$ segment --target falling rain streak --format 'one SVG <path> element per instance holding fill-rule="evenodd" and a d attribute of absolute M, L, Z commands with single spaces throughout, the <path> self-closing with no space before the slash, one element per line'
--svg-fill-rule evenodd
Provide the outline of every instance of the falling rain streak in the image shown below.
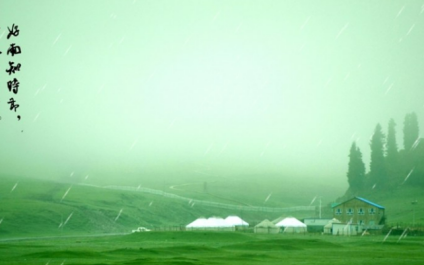
<path fill-rule="evenodd" d="M 404 230 L 397 241 L 397 243 L 400 242 L 401 239 L 406 237 L 408 228 L 405 228 Z"/>
<path fill-rule="evenodd" d="M 72 44 L 71 44 L 64 53 L 63 56 L 66 56 L 72 47 Z"/>
<path fill-rule="evenodd" d="M 124 209 L 120 209 L 120 210 L 114 221 L 115 222 L 118 220 L 123 210 Z"/>
<path fill-rule="evenodd" d="M 346 30 L 349 24 L 350 23 L 346 23 L 344 27 L 340 30 L 335 39 L 338 39 L 341 34 Z"/>
<path fill-rule="evenodd" d="M 312 200 L 310 204 L 311 205 L 314 203 L 317 198 L 317 196 L 315 196 Z"/>
<path fill-rule="evenodd" d="M 413 173 L 414 169 L 415 168 L 411 169 L 411 170 L 405 178 L 403 182 L 401 183 L 403 184 L 407 181 L 412 173 Z"/>
<path fill-rule="evenodd" d="M 68 222 L 71 218 L 73 214 L 73 211 L 67 218 L 65 221 L 66 222 L 61 223 L 63 222 L 60 223 L 59 228 L 62 228 L 63 230 L 64 227 Z"/>
<path fill-rule="evenodd" d="M 54 46 L 61 36 L 62 33 L 60 33 L 56 38 L 53 43 L 52 46 Z"/>
<path fill-rule="evenodd" d="M 264 202 L 266 203 L 270 198 L 272 194 L 271 192 L 266 198 Z"/>
<path fill-rule="evenodd" d="M 419 137 L 418 137 L 414 143 L 411 148 L 413 150 L 418 146 L 421 140 Z"/>
<path fill-rule="evenodd" d="M 386 235 L 383 240 L 383 242 L 385 242 L 387 238 L 388 238 L 391 233 L 393 229 L 390 229 L 388 233 Z"/>
<path fill-rule="evenodd" d="M 13 192 L 16 188 L 18 184 L 18 183 L 19 182 L 15 183 L 16 184 L 12 187 L 11 192 Z"/>
<path fill-rule="evenodd" d="M 65 197 L 66 197 L 70 190 L 71 190 L 72 186 L 71 187 L 70 186 L 64 194 L 61 200 L 61 203 Z"/>

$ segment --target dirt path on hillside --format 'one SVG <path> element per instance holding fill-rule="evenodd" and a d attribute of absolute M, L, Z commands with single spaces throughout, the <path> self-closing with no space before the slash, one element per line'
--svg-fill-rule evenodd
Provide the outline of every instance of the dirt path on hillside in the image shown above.
<path fill-rule="evenodd" d="M 238 203 L 238 204 L 246 206 L 254 206 L 237 200 L 231 199 L 216 195 L 212 194 L 208 192 L 190 191 L 190 192 L 202 194 L 207 195 L 211 197 L 216 198 L 227 201 L 232 202 Z M 177 190 L 180 191 L 187 192 L 187 191 L 183 189 L 177 188 L 175 187 L 180 187 L 192 185 L 199 185 L 199 183 L 187 183 L 183 184 L 173 185 L 169 186 L 169 189 Z M 212 181 L 209 183 L 213 183 L 217 181 Z"/>

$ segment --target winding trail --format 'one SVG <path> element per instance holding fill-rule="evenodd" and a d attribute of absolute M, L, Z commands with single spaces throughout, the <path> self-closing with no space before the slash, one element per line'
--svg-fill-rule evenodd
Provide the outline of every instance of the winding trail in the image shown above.
<path fill-rule="evenodd" d="M 85 184 L 81 183 L 76 185 L 95 187 L 104 189 L 121 190 L 146 193 L 157 195 L 173 199 L 185 201 L 193 204 L 226 209 L 246 211 L 260 212 L 285 213 L 303 211 L 315 211 L 316 207 L 314 206 L 300 206 L 280 208 L 268 207 L 257 206 L 243 205 L 238 205 L 201 200 L 185 197 L 170 193 L 162 191 L 149 188 L 142 187 L 122 186 L 115 186 L 111 185 L 107 186 L 100 186 L 89 184 Z M 178 185 L 174 185 L 174 188 Z"/>

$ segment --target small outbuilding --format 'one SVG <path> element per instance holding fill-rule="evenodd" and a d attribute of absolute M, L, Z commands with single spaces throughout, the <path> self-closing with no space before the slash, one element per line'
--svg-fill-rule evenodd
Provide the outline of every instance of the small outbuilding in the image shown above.
<path fill-rule="evenodd" d="M 362 233 L 362 229 L 360 225 L 347 223 L 349 224 L 341 223 L 333 223 L 332 226 L 332 234 L 335 235 L 346 235 L 344 236 L 356 235 L 360 233 Z"/>
<path fill-rule="evenodd" d="M 328 222 L 332 220 L 332 218 L 306 218 L 302 220 L 304 221 L 303 222 L 307 227 L 307 231 L 310 232 L 324 232 L 324 228 L 328 223 Z"/>
<path fill-rule="evenodd" d="M 341 223 L 340 221 L 334 218 L 328 222 L 324 227 L 324 234 L 332 234 L 333 228 L 333 224 L 336 224 Z"/>
<path fill-rule="evenodd" d="M 280 230 L 280 228 L 278 227 L 273 223 L 267 219 L 265 219 L 254 227 L 254 232 L 257 233 L 276 234 L 278 234 Z"/>

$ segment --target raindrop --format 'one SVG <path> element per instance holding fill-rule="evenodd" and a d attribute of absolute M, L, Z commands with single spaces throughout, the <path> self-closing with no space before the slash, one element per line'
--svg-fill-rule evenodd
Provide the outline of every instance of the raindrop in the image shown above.
<path fill-rule="evenodd" d="M 270 198 L 272 194 L 271 192 L 266 198 L 264 202 L 266 203 Z"/>
<path fill-rule="evenodd" d="M 213 23 L 215 21 L 220 14 L 220 11 L 218 11 L 214 17 L 212 21 Z"/>
<path fill-rule="evenodd" d="M 393 82 L 386 91 L 385 94 L 386 95 L 387 95 L 389 91 L 390 91 L 393 86 Z"/>
<path fill-rule="evenodd" d="M 408 36 L 411 32 L 415 26 L 415 24 L 413 24 L 407 33 L 406 36 Z"/>
<path fill-rule="evenodd" d="M 18 183 L 19 182 L 15 183 L 16 184 L 12 187 L 11 192 L 13 192 L 16 188 L 18 184 Z"/>
<path fill-rule="evenodd" d="M 61 200 L 61 203 L 64 198 L 65 198 L 72 187 L 73 186 L 69 187 L 63 196 Z"/>
<path fill-rule="evenodd" d="M 120 209 L 120 210 L 117 216 L 114 221 L 116 222 L 120 216 L 123 210 L 124 209 Z"/>
<path fill-rule="evenodd" d="M 63 224 L 63 226 L 65 226 L 72 216 L 73 215 L 73 211 L 68 217 Z"/>
<path fill-rule="evenodd" d="M 340 30 L 335 39 L 338 39 L 341 34 L 345 31 L 349 24 L 350 23 L 346 23 L 344 27 Z"/>
<path fill-rule="evenodd" d="M 317 197 L 316 195 L 312 200 L 310 204 L 311 206 L 313 204 Z"/>
<path fill-rule="evenodd" d="M 388 237 L 392 231 L 392 230 L 391 228 L 383 240 L 384 243 Z"/>
<path fill-rule="evenodd" d="M 132 150 L 137 143 L 138 141 L 138 139 L 136 139 L 130 147 L 128 151 L 129 152 Z"/>
<path fill-rule="evenodd" d="M 407 181 L 412 173 L 413 173 L 414 169 L 415 168 L 411 169 L 411 170 L 406 177 L 403 182 L 402 185 Z"/>
<path fill-rule="evenodd" d="M 404 237 L 406 237 L 406 233 L 408 228 L 405 228 L 403 232 L 399 238 L 397 242 L 398 242 Z"/>
<path fill-rule="evenodd" d="M 72 45 L 72 43 L 68 48 L 63 55 L 64 56 L 66 56 L 70 49 L 71 49 Z"/>
<path fill-rule="evenodd" d="M 211 143 L 207 150 L 205 152 L 204 156 L 206 156 L 212 148 L 213 144 L 214 143 Z"/>
<path fill-rule="evenodd" d="M 300 28 L 300 30 L 304 30 L 303 29 L 308 23 L 310 19 L 310 17 L 308 17 L 305 22 L 304 22 Z"/>
<path fill-rule="evenodd" d="M 396 18 L 400 16 L 400 15 L 403 11 L 405 7 L 404 5 L 399 11 L 396 17 Z"/>
<path fill-rule="evenodd" d="M 383 83 L 383 85 L 388 81 L 389 77 L 390 76 L 387 76 Z"/>
<path fill-rule="evenodd" d="M 52 46 L 54 46 L 57 41 L 58 41 L 61 36 L 62 33 L 60 33 L 56 38 L 53 43 Z"/>

